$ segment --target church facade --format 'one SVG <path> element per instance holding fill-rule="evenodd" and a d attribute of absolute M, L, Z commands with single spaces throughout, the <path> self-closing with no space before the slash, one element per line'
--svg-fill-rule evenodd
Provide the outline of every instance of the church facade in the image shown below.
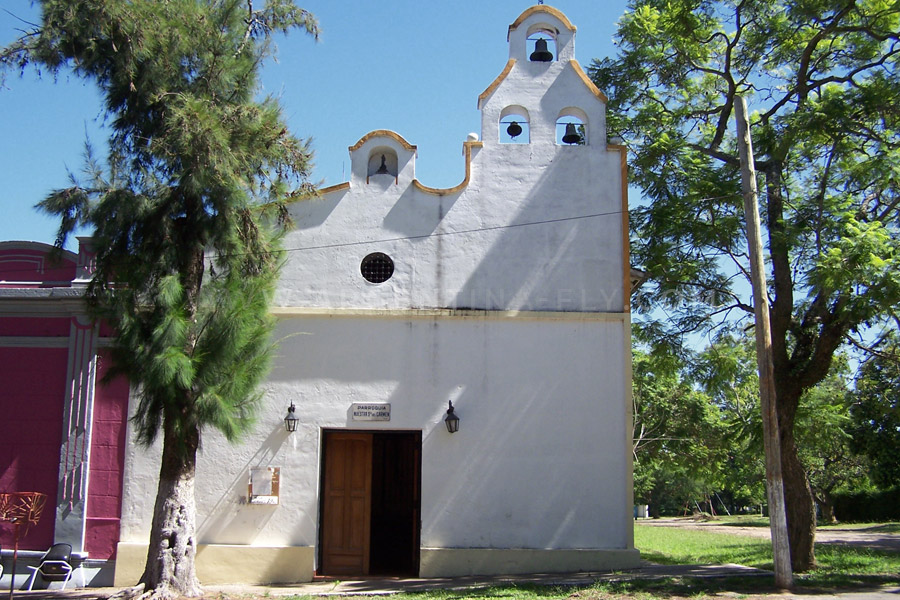
<path fill-rule="evenodd" d="M 620 569 L 638 566 L 632 523 L 630 287 L 625 148 L 606 139 L 605 99 L 574 58 L 575 26 L 556 8 L 540 4 L 524 11 L 508 28 L 509 59 L 477 99 L 482 129 L 462 143 L 465 178 L 452 188 L 432 188 L 416 179 L 417 146 L 393 130 L 373 129 L 350 146 L 351 178 L 289 206 L 295 228 L 284 240 L 287 256 L 276 295 L 278 355 L 266 385 L 256 430 L 235 446 L 213 431 L 205 432 L 197 469 L 198 575 L 203 584 L 298 582 L 320 576 L 446 576 Z M 140 448 L 129 430 L 122 439 L 115 547 L 109 554 L 116 585 L 133 585 L 145 563 L 158 472 L 159 448 Z"/>
<path fill-rule="evenodd" d="M 496 79 L 478 96 L 482 132 L 463 142 L 464 180 L 452 189 L 433 189 L 416 179 L 416 146 L 391 130 L 373 130 L 350 146 L 351 179 L 290 207 L 296 228 L 284 241 L 288 254 L 277 294 L 279 357 L 265 389 L 265 407 L 256 433 L 238 447 L 207 435 L 198 471 L 199 569 L 201 581 L 297 581 L 314 576 L 408 575 L 431 576 L 590 570 L 636 566 L 632 535 L 629 272 L 624 148 L 606 140 L 605 98 L 586 76 L 574 57 L 575 28 L 559 10 L 540 4 L 523 12 L 508 28 L 509 59 Z M 147 547 L 156 463 L 137 449 L 128 453 L 116 582 L 135 581 Z M 290 433 L 282 422 L 292 404 L 298 427 Z M 451 404 L 459 429 L 451 434 L 446 422 Z"/>

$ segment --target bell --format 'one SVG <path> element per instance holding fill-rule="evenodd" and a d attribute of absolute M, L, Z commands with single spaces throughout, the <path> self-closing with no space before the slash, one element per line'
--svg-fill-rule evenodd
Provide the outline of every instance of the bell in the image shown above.
<path fill-rule="evenodd" d="M 387 167 L 386 166 L 386 159 L 384 153 L 381 157 L 381 165 L 377 171 L 376 170 L 376 174 L 390 174 Z"/>
<path fill-rule="evenodd" d="M 534 62 L 549 62 L 553 60 L 553 55 L 548 50 L 546 39 L 540 38 L 536 40 L 535 47 L 535 51 L 530 56 L 530 60 Z"/>
<path fill-rule="evenodd" d="M 523 130 L 521 126 L 515 121 L 512 121 L 507 129 L 507 134 L 511 137 L 509 138 L 514 138 L 521 134 Z"/>
<path fill-rule="evenodd" d="M 582 142 L 582 138 L 580 134 L 576 131 L 576 125 L 573 123 L 566 123 L 565 135 L 562 137 L 562 141 L 566 144 L 578 144 Z"/>

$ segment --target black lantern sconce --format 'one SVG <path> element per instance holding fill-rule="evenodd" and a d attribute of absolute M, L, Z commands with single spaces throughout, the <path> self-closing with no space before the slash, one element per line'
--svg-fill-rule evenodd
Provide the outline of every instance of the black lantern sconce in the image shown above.
<path fill-rule="evenodd" d="M 299 418 L 295 414 L 295 406 L 293 400 L 288 408 L 286 417 L 284 419 L 285 430 L 289 433 L 295 432 L 297 429 Z"/>
<path fill-rule="evenodd" d="M 449 433 L 456 433 L 459 429 L 459 418 L 454 412 L 454 408 L 451 401 L 449 401 L 449 407 L 446 412 L 446 416 L 444 420 L 446 426 Z"/>

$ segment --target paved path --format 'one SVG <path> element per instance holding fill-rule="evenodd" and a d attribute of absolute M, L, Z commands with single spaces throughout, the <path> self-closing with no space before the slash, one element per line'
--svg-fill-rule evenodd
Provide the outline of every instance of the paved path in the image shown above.
<path fill-rule="evenodd" d="M 465 592 L 498 585 L 541 585 L 553 587 L 588 587 L 599 581 L 613 581 L 695 577 L 700 578 L 749 577 L 751 589 L 719 592 L 715 597 L 727 599 L 739 598 L 746 600 L 900 600 L 900 585 L 835 593 L 830 590 L 802 590 L 795 593 L 771 594 L 766 593 L 754 594 L 752 588 L 752 577 L 760 577 L 760 588 L 770 587 L 772 572 L 736 565 L 695 565 L 667 566 L 644 563 L 640 568 L 621 572 L 598 572 L 563 574 L 545 574 L 513 576 L 417 579 L 378 578 L 357 580 L 318 580 L 311 583 L 271 586 L 228 585 L 204 586 L 204 597 L 208 600 L 246 600 L 250 598 L 274 598 L 286 596 L 381 596 L 404 592 L 423 592 L 443 589 L 459 592 L 457 598 L 465 598 Z M 118 588 L 84 588 L 75 590 L 44 590 L 29 592 L 16 592 L 14 596 L 20 600 L 110 600 L 122 590 Z M 608 600 L 610 596 L 603 594 L 593 594 L 589 591 L 578 591 L 571 596 L 572 600 Z M 681 600 L 681 596 L 673 596 L 671 600 Z"/>
<path fill-rule="evenodd" d="M 462 592 L 498 585 L 541 585 L 557 587 L 587 587 L 599 581 L 613 581 L 695 577 L 702 578 L 751 577 L 751 589 L 720 592 L 717 597 L 750 600 L 820 599 L 825 600 L 900 600 L 900 585 L 842 592 L 803 589 L 796 592 L 780 594 L 753 594 L 752 577 L 759 577 L 759 588 L 770 588 L 773 576 L 771 572 L 739 565 L 698 565 L 664 566 L 644 562 L 640 568 L 627 571 L 485 577 L 466 577 L 423 579 L 378 578 L 354 580 L 317 580 L 311 583 L 265 586 L 235 585 L 203 586 L 206 600 L 245 600 L 252 597 L 261 598 L 287 596 L 374 596 L 445 589 Z M 817 543 L 854 545 L 900 552 L 900 535 L 880 532 L 875 529 L 828 528 L 817 532 Z M 640 520 L 640 525 L 687 528 L 764 538 L 769 538 L 769 529 L 765 527 L 730 526 L 716 521 L 700 522 L 689 518 Z M 119 588 L 84 588 L 73 590 L 46 590 L 14 593 L 19 600 L 118 600 L 114 596 L 123 591 Z M 573 595 L 573 600 L 607 600 L 608 596 L 583 591 Z"/>

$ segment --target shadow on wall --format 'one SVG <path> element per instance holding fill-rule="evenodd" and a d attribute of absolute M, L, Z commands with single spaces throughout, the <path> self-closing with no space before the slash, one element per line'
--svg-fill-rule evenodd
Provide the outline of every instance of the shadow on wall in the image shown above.
<path fill-rule="evenodd" d="M 385 229 L 395 232 L 405 237 L 424 237 L 432 235 L 463 192 L 458 192 L 444 196 L 434 196 L 420 192 L 410 185 L 402 193 L 385 217 L 383 223 Z"/>
<path fill-rule="evenodd" d="M 488 248 L 447 307 L 495 310 L 536 310 L 596 312 L 601 311 L 622 312 L 624 279 L 621 242 L 611 247 L 610 240 L 620 239 L 622 222 L 621 199 L 616 182 L 598 181 L 596 174 L 612 171 L 606 161 L 619 157 L 614 153 L 595 159 L 603 165 L 587 160 L 570 160 L 574 154 L 592 151 L 586 146 L 553 146 L 554 162 L 567 163 L 568 169 L 547 168 L 507 224 L 494 230 L 471 233 L 473 243 Z M 523 148 L 511 145 L 500 145 L 492 151 L 510 154 L 508 163 L 512 165 Z M 614 190 L 617 197 L 608 196 L 601 190 Z M 585 189 L 596 191 L 585 195 Z M 582 283 L 573 287 L 573 281 Z"/>
<path fill-rule="evenodd" d="M 621 323 L 554 323 L 522 321 L 416 319 L 399 326 L 391 319 L 342 318 L 288 320 L 313 335 L 288 337 L 281 346 L 282 366 L 273 371 L 273 382 L 320 403 L 307 410 L 342 416 L 349 402 L 390 402 L 397 419 L 381 429 L 423 428 L 422 546 L 508 548 L 600 547 L 625 539 L 616 518 L 603 525 L 603 513 L 620 514 L 622 487 L 611 483 L 625 480 L 621 457 L 624 389 L 607 381 L 609 374 L 623 370 Z M 449 434 L 441 421 L 450 399 L 461 419 L 460 433 Z M 294 356 L 308 357 L 299 363 L 287 362 Z"/>
<path fill-rule="evenodd" d="M 248 503 L 248 486 L 250 467 L 268 467 L 289 438 L 282 425 L 273 429 L 257 450 L 237 471 L 236 475 L 199 525 L 197 538 L 200 544 L 212 543 L 219 544 L 252 544 L 278 509 L 278 505 L 252 505 Z"/>

